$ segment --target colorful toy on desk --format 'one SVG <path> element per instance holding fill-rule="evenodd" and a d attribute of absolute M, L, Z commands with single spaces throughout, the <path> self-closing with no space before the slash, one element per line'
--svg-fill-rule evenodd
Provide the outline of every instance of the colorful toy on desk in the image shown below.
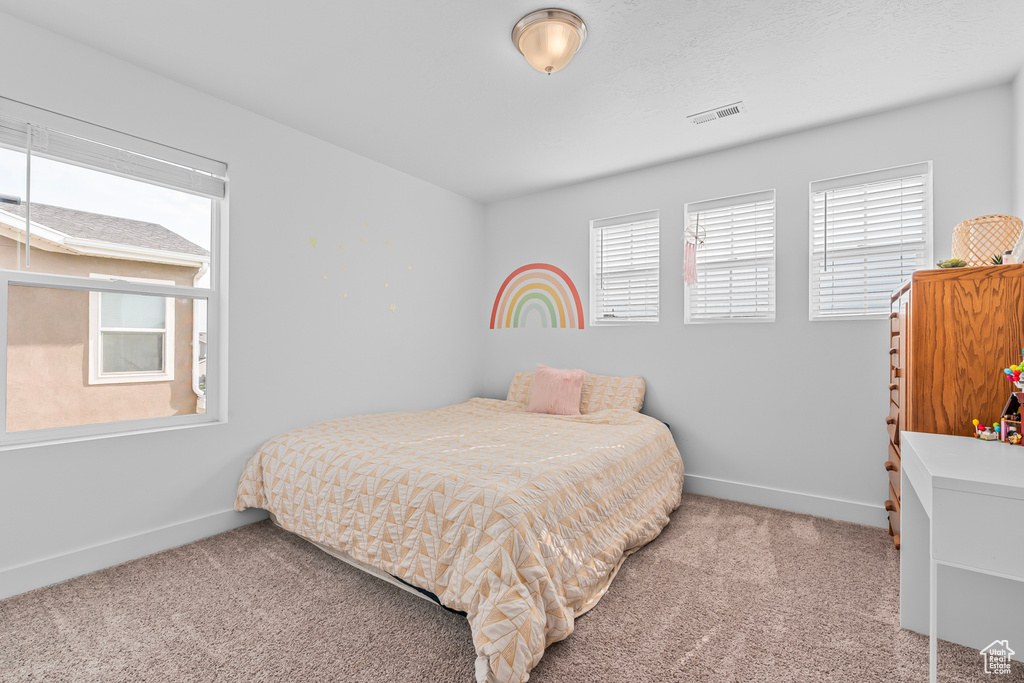
<path fill-rule="evenodd" d="M 999 423 L 994 423 L 992 427 L 982 425 L 978 419 L 974 419 L 972 422 L 975 428 L 975 437 L 986 441 L 999 440 L 999 436 L 1001 428 Z"/>
<path fill-rule="evenodd" d="M 1022 381 L 1022 373 L 1024 373 L 1024 364 L 1015 364 L 1003 369 L 1005 378 L 1009 381 L 1014 382 L 1019 389 L 1024 390 L 1024 381 Z M 1024 355 L 1024 349 L 1022 349 L 1022 355 Z"/>
<path fill-rule="evenodd" d="M 1011 444 L 1019 444 L 1021 440 L 1022 425 L 1021 414 L 1022 399 L 1024 399 L 1024 392 L 1013 391 L 1008 398 L 1003 408 L 1000 423 L 1000 439 Z"/>

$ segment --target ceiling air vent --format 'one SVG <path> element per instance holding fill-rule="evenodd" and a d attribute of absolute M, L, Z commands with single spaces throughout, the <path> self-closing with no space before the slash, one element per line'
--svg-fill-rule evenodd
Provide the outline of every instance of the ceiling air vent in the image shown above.
<path fill-rule="evenodd" d="M 698 125 L 735 115 L 745 111 L 745 105 L 741 102 L 737 102 L 710 110 L 691 115 L 687 117 L 693 124 Z"/>

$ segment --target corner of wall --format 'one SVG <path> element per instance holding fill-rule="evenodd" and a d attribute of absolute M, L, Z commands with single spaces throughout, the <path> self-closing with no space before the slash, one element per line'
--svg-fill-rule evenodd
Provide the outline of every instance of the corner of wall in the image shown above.
<path fill-rule="evenodd" d="M 1012 83 L 1012 122 L 1013 176 L 1013 206 L 1014 214 L 1018 216 L 1024 216 L 1024 66 L 1023 64 Z"/>

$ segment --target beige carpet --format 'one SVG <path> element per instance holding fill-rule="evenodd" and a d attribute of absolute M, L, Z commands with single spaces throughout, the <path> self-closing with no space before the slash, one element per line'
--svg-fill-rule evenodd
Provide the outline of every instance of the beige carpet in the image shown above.
<path fill-rule="evenodd" d="M 0 681 L 129 681 L 308 682 L 473 681 L 474 652 L 466 620 L 339 562 L 299 539 L 264 522 L 0 602 Z M 927 681 L 927 640 L 898 628 L 898 555 L 882 530 L 688 494 L 661 537 L 630 558 L 596 609 L 578 620 L 573 636 L 550 647 L 530 679 L 539 683 L 559 681 Z M 940 652 L 940 681 L 1024 681 L 1021 667 L 1011 676 L 985 676 L 976 650 L 944 644 Z"/>

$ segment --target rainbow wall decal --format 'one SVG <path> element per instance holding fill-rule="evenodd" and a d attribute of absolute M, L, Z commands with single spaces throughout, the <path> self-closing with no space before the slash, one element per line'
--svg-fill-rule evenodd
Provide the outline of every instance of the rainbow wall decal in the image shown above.
<path fill-rule="evenodd" d="M 543 327 L 584 329 L 584 319 L 580 297 L 572 280 L 560 269 L 549 264 L 533 263 L 517 268 L 505 279 L 496 296 L 491 314 L 490 329 L 513 328 L 523 327 L 538 314 Z"/>

